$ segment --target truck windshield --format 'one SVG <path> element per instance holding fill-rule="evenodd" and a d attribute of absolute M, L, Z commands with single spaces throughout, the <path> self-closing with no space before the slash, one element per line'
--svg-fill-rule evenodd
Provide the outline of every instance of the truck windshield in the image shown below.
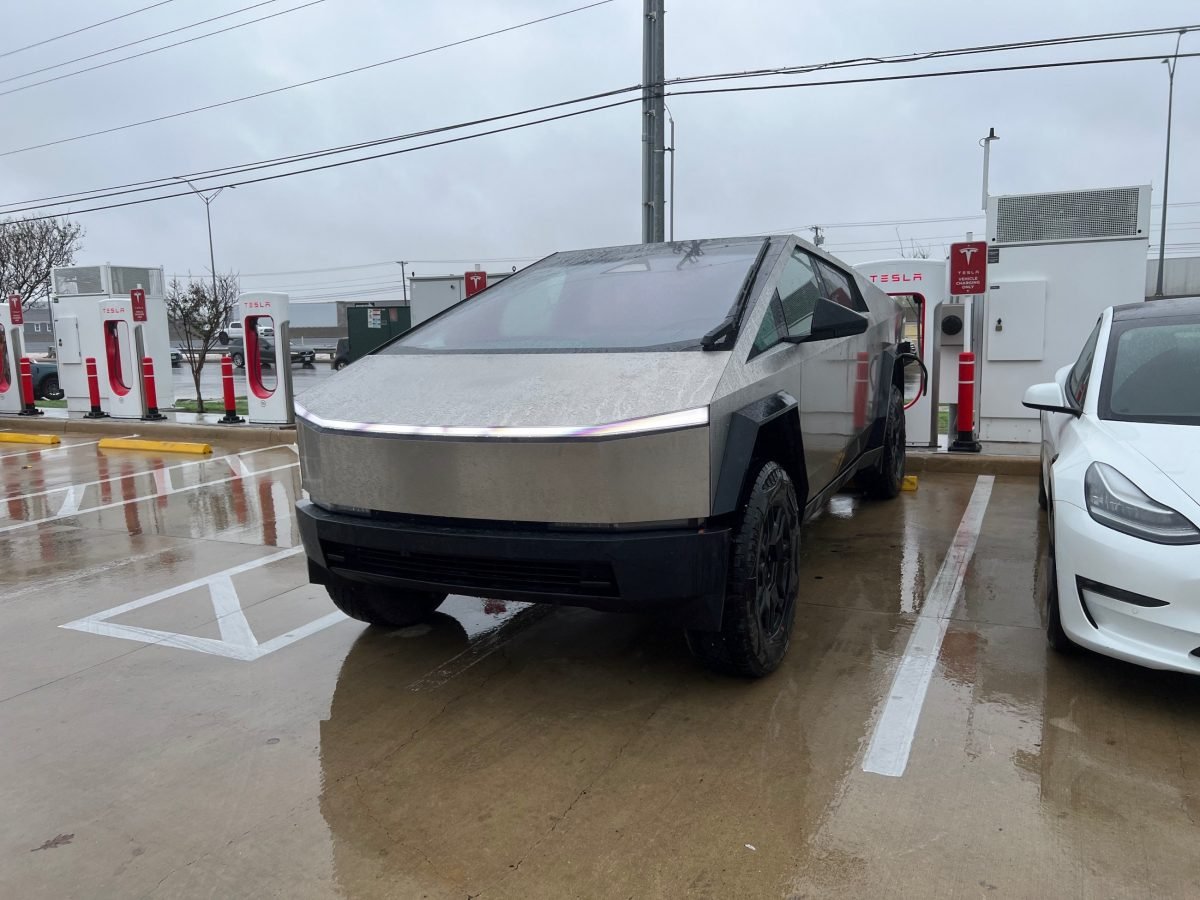
<path fill-rule="evenodd" d="M 643 245 L 558 253 L 494 285 L 417 328 L 379 352 L 390 354 L 413 352 L 495 352 L 700 349 L 700 339 L 727 317 L 763 243 L 762 237 Z"/>

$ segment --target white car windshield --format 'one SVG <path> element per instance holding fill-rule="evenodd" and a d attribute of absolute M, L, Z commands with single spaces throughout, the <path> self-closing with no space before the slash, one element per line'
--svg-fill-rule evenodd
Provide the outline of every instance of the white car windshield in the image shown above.
<path fill-rule="evenodd" d="M 1114 322 L 1100 398 L 1100 418 L 1126 421 L 1171 424 L 1200 425 L 1200 392 L 1194 388 L 1200 383 L 1200 317 L 1173 317 L 1168 319 L 1145 318 Z"/>
<path fill-rule="evenodd" d="M 670 350 L 699 348 L 701 338 L 722 323 L 731 310 L 764 243 L 762 238 L 643 245 L 558 253 L 460 303 L 386 347 L 381 353 L 429 352 L 500 352 L 617 350 Z"/>

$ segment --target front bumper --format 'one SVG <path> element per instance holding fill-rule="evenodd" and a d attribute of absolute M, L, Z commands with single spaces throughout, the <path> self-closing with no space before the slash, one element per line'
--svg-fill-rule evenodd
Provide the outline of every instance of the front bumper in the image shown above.
<path fill-rule="evenodd" d="M 330 573 L 344 578 L 409 588 L 510 600 L 586 607 L 606 611 L 653 613 L 690 628 L 713 630 L 720 628 L 730 535 L 728 528 L 679 528 L 638 530 L 582 531 L 524 526 L 518 529 L 477 526 L 470 521 L 452 525 L 415 521 L 392 521 L 332 513 L 306 500 L 296 505 L 299 529 L 309 561 L 310 580 L 326 584 Z"/>
<path fill-rule="evenodd" d="M 1055 554 L 1062 626 L 1071 640 L 1100 653 L 1152 668 L 1200 674 L 1200 545 L 1182 546 L 1161 545 L 1125 535 L 1096 523 L 1084 509 L 1063 501 L 1054 502 Z"/>

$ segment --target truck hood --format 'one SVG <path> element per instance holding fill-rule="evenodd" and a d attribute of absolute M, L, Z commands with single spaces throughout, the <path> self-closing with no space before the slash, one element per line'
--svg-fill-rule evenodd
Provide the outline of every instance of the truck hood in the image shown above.
<path fill-rule="evenodd" d="M 375 354 L 364 358 L 297 397 L 297 414 L 332 428 L 372 424 L 423 427 L 493 428 L 498 427 L 565 427 L 586 428 L 708 406 L 730 355 L 723 352 L 682 351 L 642 353 Z"/>
<path fill-rule="evenodd" d="M 1099 420 L 1099 424 L 1102 430 L 1146 459 L 1168 477 L 1195 502 L 1200 503 L 1200 466 L 1195 462 L 1200 456 L 1200 427 L 1193 426 L 1139 423 Z"/>

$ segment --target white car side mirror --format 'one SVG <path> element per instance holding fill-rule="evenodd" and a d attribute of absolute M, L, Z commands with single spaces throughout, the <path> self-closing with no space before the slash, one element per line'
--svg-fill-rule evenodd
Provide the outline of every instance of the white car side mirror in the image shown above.
<path fill-rule="evenodd" d="M 1025 407 L 1042 411 L 1069 414 L 1077 417 L 1081 415 L 1081 410 L 1076 409 L 1068 404 L 1063 389 L 1055 382 L 1035 384 L 1026 390 L 1022 403 Z"/>

